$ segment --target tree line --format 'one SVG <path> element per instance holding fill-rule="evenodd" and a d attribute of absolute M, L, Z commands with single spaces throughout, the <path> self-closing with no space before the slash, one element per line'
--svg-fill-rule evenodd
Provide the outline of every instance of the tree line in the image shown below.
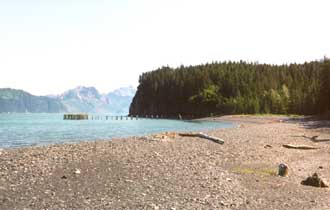
<path fill-rule="evenodd" d="M 165 117 L 177 117 L 178 115 L 191 118 L 214 115 L 231 114 L 262 114 L 266 113 L 281 114 L 296 114 L 311 115 L 327 113 L 330 109 L 330 60 L 325 58 L 324 60 L 295 64 L 274 65 L 242 62 L 215 62 L 208 64 L 193 66 L 181 66 L 177 68 L 163 67 L 153 71 L 144 73 L 140 76 L 138 89 L 130 108 L 130 115 L 157 115 Z"/>

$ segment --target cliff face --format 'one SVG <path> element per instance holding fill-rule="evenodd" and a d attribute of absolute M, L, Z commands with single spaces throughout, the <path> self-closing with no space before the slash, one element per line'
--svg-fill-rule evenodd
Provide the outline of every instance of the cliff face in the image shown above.
<path fill-rule="evenodd" d="M 48 113 L 52 113 L 65 112 L 66 110 L 60 100 L 52 98 L 41 96 L 35 96 L 21 90 L 17 90 L 8 88 L 3 88 L 5 89 L 0 89 L 0 112 L 24 112 L 39 113 L 43 112 Z"/>

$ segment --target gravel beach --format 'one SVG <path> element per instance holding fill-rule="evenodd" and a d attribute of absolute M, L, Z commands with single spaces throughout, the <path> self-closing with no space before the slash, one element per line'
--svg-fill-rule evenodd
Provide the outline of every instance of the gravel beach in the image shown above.
<path fill-rule="evenodd" d="M 330 124 L 324 121 L 309 121 L 302 119 L 294 119 L 275 117 L 238 116 L 226 116 L 217 118 L 209 118 L 209 120 L 221 120 L 237 122 L 238 126 L 234 128 L 212 130 L 205 133 L 222 139 L 226 142 L 222 145 L 208 140 L 195 137 L 178 137 L 155 140 L 138 137 L 108 141 L 85 142 L 76 144 L 67 144 L 4 150 L 0 150 L 0 208 L 5 210 L 14 209 L 36 210 L 47 209 L 164 209 L 172 210 L 185 209 L 330 209 L 330 189 L 306 186 L 300 183 L 315 172 L 329 184 L 330 178 L 330 140 Z M 306 145 L 318 147 L 316 150 L 284 149 L 283 144 Z M 288 164 L 289 172 L 287 177 L 276 176 L 278 167 L 282 163 Z"/>

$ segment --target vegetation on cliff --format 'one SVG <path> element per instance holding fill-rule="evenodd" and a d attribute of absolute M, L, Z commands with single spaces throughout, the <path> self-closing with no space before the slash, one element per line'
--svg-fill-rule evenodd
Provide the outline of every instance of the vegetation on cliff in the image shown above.
<path fill-rule="evenodd" d="M 278 65 L 273 65 L 242 62 L 228 62 L 216 63 L 194 66 L 182 66 L 178 68 L 163 67 L 154 71 L 144 73 L 140 76 L 138 89 L 130 108 L 130 115 L 158 115 L 166 117 L 176 117 L 179 115 L 187 117 L 195 117 L 208 116 L 214 114 L 239 114 L 246 113 L 250 114 L 263 113 L 286 114 L 317 114 L 327 112 L 330 108 L 330 61 L 326 58 L 321 61 L 315 61 L 302 64 Z"/>

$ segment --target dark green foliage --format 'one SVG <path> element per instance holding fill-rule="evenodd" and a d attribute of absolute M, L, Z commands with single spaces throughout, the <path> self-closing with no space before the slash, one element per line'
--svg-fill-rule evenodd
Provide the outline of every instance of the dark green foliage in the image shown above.
<path fill-rule="evenodd" d="M 326 59 L 323 61 L 300 64 L 282 65 L 273 65 L 239 62 L 231 62 L 215 63 L 195 66 L 181 67 L 174 69 L 167 67 L 163 67 L 155 71 L 144 73 L 140 76 L 140 85 L 131 105 L 130 110 L 130 115 L 162 115 L 165 117 L 175 117 L 179 115 L 187 117 L 195 117 L 208 116 L 212 114 L 250 114 L 263 113 L 286 114 L 317 114 L 330 110 L 330 61 Z"/>
<path fill-rule="evenodd" d="M 320 91 L 320 110 L 328 115 L 329 118 L 330 116 L 330 60 L 326 58 L 325 57 L 322 67 L 321 78 Z"/>

